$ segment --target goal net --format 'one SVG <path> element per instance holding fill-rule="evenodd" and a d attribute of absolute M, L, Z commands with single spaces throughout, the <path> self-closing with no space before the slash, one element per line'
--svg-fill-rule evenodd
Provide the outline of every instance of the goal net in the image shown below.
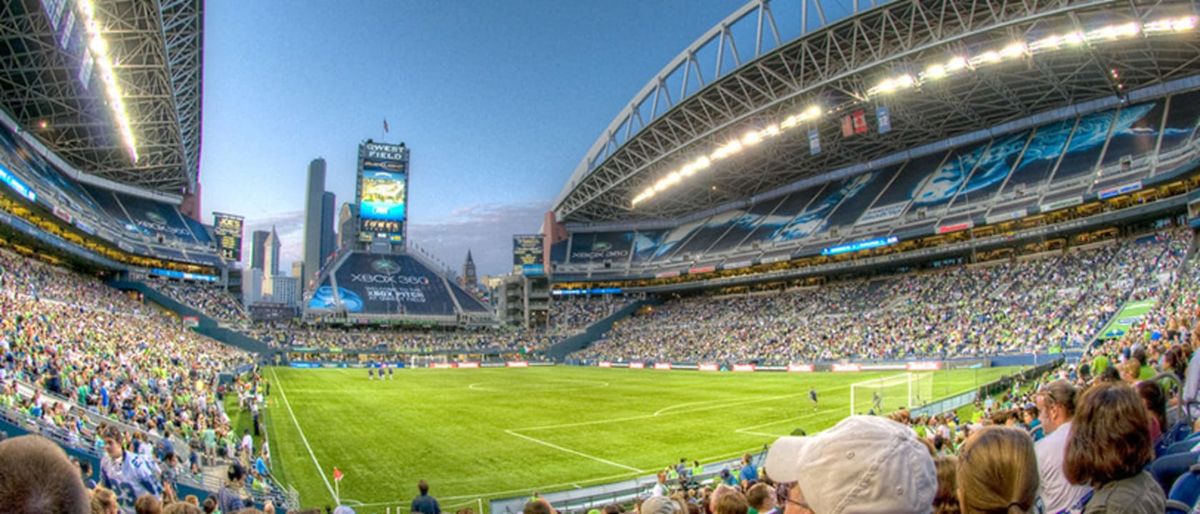
<path fill-rule="evenodd" d="M 871 413 L 881 415 L 905 408 L 917 407 L 933 402 L 933 373 L 905 373 L 851 384 L 850 415 Z"/>

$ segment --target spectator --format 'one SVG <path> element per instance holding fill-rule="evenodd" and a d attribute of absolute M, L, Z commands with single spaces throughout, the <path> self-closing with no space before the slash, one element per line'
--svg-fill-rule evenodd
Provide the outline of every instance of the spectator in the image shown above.
<path fill-rule="evenodd" d="M 958 494 L 961 511 L 966 514 L 1006 513 L 1011 514 L 1040 513 L 1038 506 L 1038 464 L 1032 439 L 1025 430 L 1009 427 L 991 426 L 974 433 L 964 444 L 960 452 L 957 475 Z"/>
<path fill-rule="evenodd" d="M 142 495 L 144 496 L 138 497 L 134 505 L 136 514 L 163 514 L 163 506 L 161 501 L 153 495 Z"/>
<path fill-rule="evenodd" d="M 1122 384 L 1100 383 L 1094 385 L 1080 396 L 1078 410 L 1066 450 L 1064 469 L 1066 477 L 1074 484 L 1091 486 L 1094 492 L 1076 503 L 1085 506 L 1084 514 L 1107 512 L 1158 514 L 1165 510 L 1165 494 L 1159 485 L 1144 468 L 1153 460 L 1154 455 L 1149 433 L 1149 417 L 1138 395 L 1132 388 Z"/>
<path fill-rule="evenodd" d="M 849 416 L 821 434 L 804 437 L 781 437 L 769 450 L 765 466 L 767 476 L 780 483 L 796 482 L 787 492 L 785 514 L 879 512 L 898 514 L 923 514 L 930 511 L 937 488 L 937 479 L 933 460 L 926 446 L 918 441 L 914 432 L 904 425 L 881 417 L 863 416 Z"/>
<path fill-rule="evenodd" d="M 198 506 L 185 502 L 177 502 L 169 505 L 164 509 L 163 514 L 202 514 L 201 510 Z"/>
<path fill-rule="evenodd" d="M 137 498 L 147 495 L 158 496 L 163 489 L 158 465 L 150 458 L 138 453 L 125 451 L 117 435 L 110 433 L 104 437 L 104 455 L 101 461 L 102 482 L 104 486 L 118 493 L 123 500 L 131 503 Z"/>
<path fill-rule="evenodd" d="M 418 483 L 419 496 L 413 499 L 409 510 L 414 513 L 427 514 L 441 514 L 440 507 L 436 499 L 429 495 L 429 484 L 424 480 L 420 480 Z"/>
<path fill-rule="evenodd" d="M 218 491 L 217 502 L 219 508 L 222 513 L 226 513 L 237 512 L 253 505 L 244 489 L 246 474 L 245 469 L 239 464 L 235 463 L 230 465 L 227 471 L 227 483 Z"/>
<path fill-rule="evenodd" d="M 768 514 L 773 512 L 776 492 L 771 486 L 765 483 L 759 482 L 750 487 L 746 493 L 746 500 L 749 507 L 748 514 Z"/>
<path fill-rule="evenodd" d="M 642 502 L 640 514 L 687 514 L 687 511 L 681 509 L 680 504 L 672 499 L 665 496 L 654 496 Z M 529 513 L 527 510 L 525 514 L 543 514 L 541 513 Z"/>
<path fill-rule="evenodd" d="M 1086 485 L 1072 485 L 1064 475 L 1063 466 L 1067 445 L 1070 437 L 1076 402 L 1077 389 L 1066 380 L 1057 380 L 1041 387 L 1035 398 L 1042 426 L 1047 435 L 1035 444 L 1041 488 L 1040 497 L 1047 512 L 1058 512 L 1072 506 L 1089 491 Z"/>
<path fill-rule="evenodd" d="M 15 514 L 33 514 L 48 513 L 81 514 L 90 511 L 90 503 L 82 482 L 79 478 L 78 468 L 68 458 L 63 450 L 50 441 L 39 436 L 22 436 L 0 441 L 0 511 Z"/>
<path fill-rule="evenodd" d="M 935 458 L 935 467 L 938 481 L 937 490 L 933 502 L 933 514 L 959 514 L 961 511 L 957 494 L 958 489 L 957 480 L 958 459 L 954 456 L 943 456 Z"/>
<path fill-rule="evenodd" d="M 523 514 L 556 514 L 556 512 L 546 499 L 538 497 L 529 501 L 524 505 Z M 413 512 L 417 512 L 414 507 Z M 425 495 L 424 491 L 421 495 Z M 423 485 L 424 481 L 421 482 Z"/>
<path fill-rule="evenodd" d="M 749 507 L 745 496 L 738 489 L 733 489 L 718 497 L 714 496 L 714 506 L 713 510 L 714 514 L 747 514 Z"/>
<path fill-rule="evenodd" d="M 116 494 L 110 490 L 101 486 L 92 491 L 91 498 L 91 514 L 119 514 L 120 510 Z"/>
<path fill-rule="evenodd" d="M 739 473 L 739 478 L 743 487 L 747 487 L 758 480 L 758 472 L 753 463 L 752 456 L 748 453 L 743 455 L 741 463 L 741 469 Z"/>
<path fill-rule="evenodd" d="M 669 487 L 667 484 L 667 473 L 664 471 L 659 471 L 656 475 L 656 484 L 651 488 L 650 497 L 664 497 L 668 495 L 669 491 Z"/>
<path fill-rule="evenodd" d="M 1150 436 L 1153 443 L 1157 444 L 1163 432 L 1169 428 L 1166 411 L 1167 402 L 1165 393 L 1161 385 L 1154 381 L 1144 380 L 1135 384 L 1135 389 L 1148 413 L 1150 422 Z"/>

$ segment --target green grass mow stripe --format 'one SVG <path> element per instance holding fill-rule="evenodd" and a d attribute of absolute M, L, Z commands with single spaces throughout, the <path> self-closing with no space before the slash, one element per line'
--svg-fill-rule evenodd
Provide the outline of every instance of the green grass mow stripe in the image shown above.
<path fill-rule="evenodd" d="M 271 369 L 272 391 L 267 408 L 274 474 L 297 489 L 305 507 L 323 507 L 331 500 L 324 476 L 336 465 L 346 474 L 339 487 L 342 500 L 371 505 L 408 504 L 420 479 L 429 480 L 433 494 L 449 503 L 574 488 L 641 476 L 681 458 L 711 462 L 761 450 L 764 445 L 799 428 L 812 433 L 833 425 L 848 413 L 851 383 L 901 374 L 897 371 L 850 373 L 728 373 L 555 367 L 522 369 L 398 370 L 393 380 L 368 380 L 365 369 Z M 1017 371 L 1015 367 L 935 372 L 933 390 L 936 398 L 954 395 Z M 820 409 L 815 409 L 806 396 L 811 386 L 820 394 Z M 314 461 L 325 467 L 318 473 Z"/>

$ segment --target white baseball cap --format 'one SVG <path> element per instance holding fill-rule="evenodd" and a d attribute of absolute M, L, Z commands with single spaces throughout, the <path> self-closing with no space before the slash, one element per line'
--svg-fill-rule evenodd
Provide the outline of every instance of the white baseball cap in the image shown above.
<path fill-rule="evenodd" d="M 770 448 L 765 463 L 768 476 L 776 482 L 796 482 L 808 504 L 819 514 L 926 514 L 932 511 L 932 501 L 937 489 L 937 481 L 934 463 L 927 447 L 921 443 L 909 427 L 882 417 L 868 416 L 851 416 L 818 435 L 803 437 L 782 436 Z"/>

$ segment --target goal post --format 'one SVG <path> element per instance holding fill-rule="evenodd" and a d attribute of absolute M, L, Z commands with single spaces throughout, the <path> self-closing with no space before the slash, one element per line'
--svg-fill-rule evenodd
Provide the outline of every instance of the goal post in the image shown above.
<path fill-rule="evenodd" d="M 908 372 L 859 382 L 851 384 L 850 399 L 850 415 L 873 413 L 879 415 L 905 408 L 917 407 L 933 402 L 933 373 L 916 373 Z"/>

